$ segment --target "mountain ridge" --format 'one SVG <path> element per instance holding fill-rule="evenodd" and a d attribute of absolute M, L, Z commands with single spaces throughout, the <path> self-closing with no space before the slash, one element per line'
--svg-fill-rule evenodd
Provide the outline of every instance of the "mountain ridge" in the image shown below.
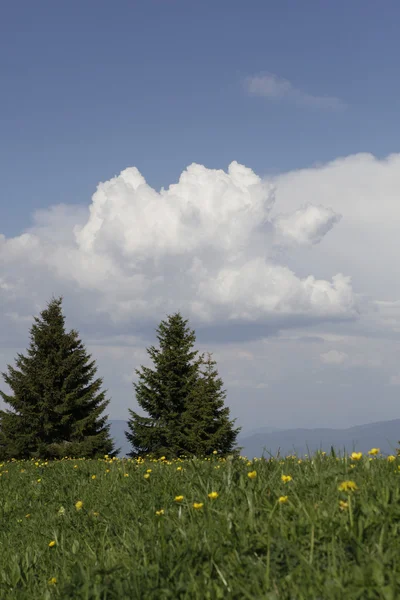
<path fill-rule="evenodd" d="M 373 447 L 378 447 L 383 454 L 396 454 L 396 447 L 399 443 L 400 437 L 400 419 L 381 421 L 353 426 L 345 428 L 304 428 L 282 429 L 271 427 L 259 428 L 243 435 L 239 435 L 237 439 L 237 446 L 243 446 L 241 454 L 250 458 L 261 457 L 265 448 L 264 456 L 269 456 L 268 452 L 275 456 L 279 450 L 281 456 L 295 453 L 300 457 L 306 454 L 311 454 L 320 449 L 328 453 L 332 445 L 337 453 L 359 451 L 366 453 Z M 124 431 L 128 431 L 127 421 L 110 419 L 110 435 L 114 439 L 116 448 L 121 448 L 120 457 L 126 456 L 131 450 L 131 446 L 124 435 Z"/>

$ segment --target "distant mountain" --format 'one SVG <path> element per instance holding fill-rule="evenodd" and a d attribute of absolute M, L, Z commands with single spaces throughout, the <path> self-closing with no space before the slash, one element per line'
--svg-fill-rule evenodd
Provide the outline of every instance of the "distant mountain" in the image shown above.
<path fill-rule="evenodd" d="M 396 454 L 396 448 L 399 444 L 400 436 L 400 419 L 367 424 L 344 429 L 331 429 L 327 428 L 313 429 L 297 429 L 281 430 L 268 433 L 257 433 L 250 436 L 238 437 L 238 445 L 243 447 L 241 454 L 250 458 L 261 457 L 265 446 L 264 456 L 269 457 L 268 451 L 275 456 L 279 449 L 281 457 L 295 453 L 299 457 L 305 454 L 313 454 L 319 449 L 329 453 L 332 445 L 336 452 L 344 453 L 344 448 L 347 453 L 358 451 L 366 453 L 373 447 L 378 447 L 384 455 Z"/>
<path fill-rule="evenodd" d="M 241 437 L 246 438 L 256 434 L 268 434 L 274 432 L 282 431 L 282 430 L 276 427 L 270 426 L 266 426 L 264 427 L 263 427 L 252 430 L 240 433 Z"/>
<path fill-rule="evenodd" d="M 329 453 L 332 445 L 336 452 L 343 454 L 345 448 L 346 452 L 360 451 L 366 453 L 373 447 L 378 447 L 384 455 L 396 454 L 396 449 L 399 445 L 400 435 L 400 419 L 378 422 L 342 429 L 321 428 L 317 429 L 294 429 L 282 430 L 272 427 L 260 428 L 237 438 L 238 446 L 243 446 L 241 454 L 250 458 L 261 457 L 265 446 L 264 456 L 269 457 L 268 450 L 274 457 L 280 448 L 280 455 L 285 456 L 295 453 L 300 457 L 306 454 L 313 454 L 319 449 Z M 124 431 L 128 431 L 127 421 L 119 420 L 110 420 L 110 433 L 114 440 L 117 448 L 122 447 L 118 457 L 125 457 L 131 450 L 131 446 L 124 435 Z"/>

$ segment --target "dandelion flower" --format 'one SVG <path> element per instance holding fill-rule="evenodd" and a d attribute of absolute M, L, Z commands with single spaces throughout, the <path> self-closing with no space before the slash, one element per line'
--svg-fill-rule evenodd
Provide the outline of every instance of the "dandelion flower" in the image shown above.
<path fill-rule="evenodd" d="M 256 478 L 257 474 L 258 473 L 254 470 L 255 471 L 248 472 L 248 476 L 251 480 L 252 479 Z"/>
<path fill-rule="evenodd" d="M 178 471 L 182 471 L 182 467 L 180 466 L 178 466 L 176 470 Z"/>
<path fill-rule="evenodd" d="M 340 500 L 339 502 L 339 506 L 340 510 L 346 510 L 344 509 L 348 508 L 348 502 Z"/>
<path fill-rule="evenodd" d="M 156 511 L 156 515 L 159 516 L 164 515 L 164 509 L 159 509 L 161 510 Z"/>
<path fill-rule="evenodd" d="M 53 540 L 49 542 L 48 546 L 51 547 L 55 546 L 56 545 L 56 541 L 54 540 Z"/>
<path fill-rule="evenodd" d="M 339 491 L 353 491 L 359 489 L 354 481 L 345 481 L 341 483 L 338 488 Z"/>
<path fill-rule="evenodd" d="M 96 479 L 96 475 L 92 475 L 91 478 L 92 480 Z"/>
<path fill-rule="evenodd" d="M 166 458 L 167 457 L 163 456 L 160 458 L 160 461 L 164 461 Z"/>
<path fill-rule="evenodd" d="M 36 480 L 38 481 L 36 482 L 41 482 L 41 478 L 40 478 Z"/>
<path fill-rule="evenodd" d="M 144 476 L 145 479 L 149 479 L 150 478 L 150 474 L 149 473 L 145 473 Z"/>
<path fill-rule="evenodd" d="M 124 477 L 129 477 L 129 474 L 128 473 L 124 473 Z"/>
<path fill-rule="evenodd" d="M 288 501 L 288 496 L 281 496 L 278 498 L 278 502 L 281 503 L 287 503 Z"/>
<path fill-rule="evenodd" d="M 214 491 L 214 492 L 209 493 L 208 496 L 211 499 L 216 499 L 218 497 L 218 493 Z"/>
<path fill-rule="evenodd" d="M 201 509 L 203 507 L 203 503 L 199 503 L 195 502 L 194 501 L 193 506 L 196 509 Z"/>
<path fill-rule="evenodd" d="M 49 579 L 48 583 L 51 585 L 56 584 L 57 582 L 57 581 L 56 577 L 51 577 L 53 578 Z"/>
<path fill-rule="evenodd" d="M 182 495 L 177 495 L 179 496 L 175 496 L 174 500 L 177 502 L 181 502 L 184 498 L 184 496 Z"/>
<path fill-rule="evenodd" d="M 285 484 L 287 482 L 292 481 L 292 477 L 289 475 L 283 475 L 282 474 L 281 479 Z"/>
<path fill-rule="evenodd" d="M 75 507 L 77 511 L 81 510 L 83 506 L 83 502 L 81 501 L 77 501 L 75 505 Z"/>
<path fill-rule="evenodd" d="M 394 455 L 391 455 L 387 457 L 387 460 L 390 462 L 394 461 L 396 458 Z"/>
<path fill-rule="evenodd" d="M 351 459 L 354 460 L 360 460 L 362 457 L 362 452 L 353 452 L 351 455 Z"/>
<path fill-rule="evenodd" d="M 375 455 L 379 453 L 380 449 L 381 448 L 373 448 L 368 451 L 368 454 L 373 455 Z"/>
<path fill-rule="evenodd" d="M 214 450 L 213 453 L 215 455 L 219 452 L 216 450 Z"/>

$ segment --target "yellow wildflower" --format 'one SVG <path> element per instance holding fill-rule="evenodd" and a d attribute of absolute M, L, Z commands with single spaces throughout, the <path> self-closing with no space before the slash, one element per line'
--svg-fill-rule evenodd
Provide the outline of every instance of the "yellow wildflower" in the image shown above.
<path fill-rule="evenodd" d="M 178 466 L 176 470 L 178 471 L 182 471 L 182 467 L 180 466 Z"/>
<path fill-rule="evenodd" d="M 37 482 L 41 482 L 41 478 L 40 477 L 37 481 Z"/>
<path fill-rule="evenodd" d="M 289 475 L 283 475 L 282 474 L 281 479 L 285 484 L 287 482 L 292 481 L 292 477 Z"/>
<path fill-rule="evenodd" d="M 51 585 L 55 584 L 57 583 L 57 579 L 55 577 L 51 577 L 53 578 L 49 579 L 48 583 Z"/>
<path fill-rule="evenodd" d="M 251 480 L 252 479 L 256 478 L 257 474 L 258 473 L 254 470 L 255 471 L 248 472 L 248 476 Z"/>
<path fill-rule="evenodd" d="M 99 515 L 99 512 L 93 511 L 92 515 L 96 517 L 100 516 Z"/>
<path fill-rule="evenodd" d="M 56 541 L 54 540 L 53 540 L 48 544 L 50 548 L 51 547 L 52 547 L 56 545 Z"/>
<path fill-rule="evenodd" d="M 209 493 L 208 496 L 211 499 L 216 499 L 218 497 L 218 493 L 214 491 L 214 492 Z"/>
<path fill-rule="evenodd" d="M 184 498 L 184 496 L 182 495 L 178 495 L 180 496 L 175 496 L 174 500 L 177 502 L 181 502 Z"/>
<path fill-rule="evenodd" d="M 150 474 L 149 473 L 145 473 L 144 476 L 145 479 L 149 479 L 150 478 Z"/>
<path fill-rule="evenodd" d="M 193 502 L 193 507 L 196 509 L 201 509 L 203 507 L 203 503 L 199 503 L 195 502 L 194 504 Z"/>
<path fill-rule="evenodd" d="M 378 448 L 373 448 L 368 451 L 368 454 L 373 455 L 375 455 L 379 453 L 380 449 Z"/>
<path fill-rule="evenodd" d="M 218 453 L 217 450 L 214 450 L 213 453 L 215 455 Z"/>
<path fill-rule="evenodd" d="M 92 480 L 96 479 L 96 475 L 92 475 L 91 478 Z"/>
<path fill-rule="evenodd" d="M 128 473 L 124 473 L 124 477 L 129 477 L 129 474 Z"/>
<path fill-rule="evenodd" d="M 281 496 L 278 498 L 278 502 L 281 503 L 287 503 L 288 501 L 288 496 Z"/>
<path fill-rule="evenodd" d="M 340 510 L 346 510 L 344 509 L 348 508 L 348 502 L 340 500 L 339 502 L 339 506 Z"/>
<path fill-rule="evenodd" d="M 360 460 L 362 457 L 362 452 L 353 452 L 351 455 L 352 460 Z"/>
<path fill-rule="evenodd" d="M 148 470 L 145 472 L 150 473 L 152 472 L 152 469 L 146 469 Z"/>
<path fill-rule="evenodd" d="M 392 455 L 391 455 L 387 457 L 387 460 L 390 462 L 394 461 L 395 459 L 396 461 L 396 457 Z"/>
<path fill-rule="evenodd" d="M 32 514 L 27 514 L 26 513 L 25 518 L 29 518 L 31 515 Z"/>
<path fill-rule="evenodd" d="M 82 501 L 77 501 L 75 505 L 76 510 L 78 511 L 82 509 L 83 503 Z"/>
<path fill-rule="evenodd" d="M 166 459 L 165 455 L 164 457 L 163 455 L 160 459 L 160 461 L 162 461 Z"/>
<path fill-rule="evenodd" d="M 164 515 L 164 509 L 159 509 L 161 510 L 156 511 L 156 515 L 159 516 Z"/>
<path fill-rule="evenodd" d="M 357 489 L 359 489 L 354 481 L 345 481 L 341 483 L 338 488 L 339 491 L 353 491 Z"/>

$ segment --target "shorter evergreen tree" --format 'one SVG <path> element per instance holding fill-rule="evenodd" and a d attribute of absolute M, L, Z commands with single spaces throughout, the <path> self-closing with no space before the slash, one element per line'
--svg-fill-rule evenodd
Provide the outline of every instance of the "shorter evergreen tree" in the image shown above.
<path fill-rule="evenodd" d="M 222 389 L 223 384 L 222 379 L 218 377 L 218 373 L 214 366 L 217 362 L 211 358 L 212 354 L 207 352 L 208 357 L 204 364 L 206 369 L 196 383 L 186 401 L 186 409 L 182 415 L 182 424 L 186 438 L 185 444 L 187 452 L 199 456 L 209 456 L 216 450 L 221 457 L 229 454 L 238 455 L 242 448 L 235 448 L 236 439 L 242 427 L 234 429 L 233 425 L 236 420 L 229 420 L 230 408 L 223 405 L 226 397 L 226 391 Z"/>
<path fill-rule="evenodd" d="M 110 401 L 104 399 L 105 391 L 99 393 L 102 383 L 102 377 L 90 383 L 97 371 L 94 361 L 89 362 L 90 357 L 87 353 L 75 330 L 65 333 L 65 319 L 61 311 L 62 297 L 51 301 L 31 329 L 31 342 L 27 358 L 19 353 L 16 362 L 19 371 L 8 365 L 8 374 L 2 373 L 3 377 L 12 390 L 13 396 L 0 391 L 1 398 L 15 410 L 0 411 L 0 459 L 59 458 L 64 456 L 94 458 L 117 455 L 120 449 L 116 450 L 108 432 L 110 425 L 106 425 L 107 416 L 99 417 Z"/>
<path fill-rule="evenodd" d="M 164 455 L 169 458 L 185 455 L 205 456 L 216 450 L 221 454 L 234 453 L 233 448 L 239 429 L 233 430 L 233 422 L 229 421 L 229 408 L 224 407 L 224 392 L 221 392 L 222 380 L 215 380 L 217 373 L 212 369 L 215 362 L 208 358 L 206 375 L 200 372 L 200 368 L 204 363 L 204 354 L 191 363 L 199 351 L 191 351 L 195 341 L 195 333 L 186 327 L 187 321 L 178 313 L 168 317 L 168 322 L 162 321 L 158 329 L 160 345 L 160 350 L 152 346 L 147 351 L 155 364 L 155 370 L 142 366 L 142 373 L 136 369 L 139 376 L 139 383 L 134 383 L 137 402 L 149 416 L 142 416 L 129 409 L 131 417 L 128 422 L 129 431 L 124 433 L 133 447 L 129 456 L 134 457 L 149 454 L 158 457 Z"/>

